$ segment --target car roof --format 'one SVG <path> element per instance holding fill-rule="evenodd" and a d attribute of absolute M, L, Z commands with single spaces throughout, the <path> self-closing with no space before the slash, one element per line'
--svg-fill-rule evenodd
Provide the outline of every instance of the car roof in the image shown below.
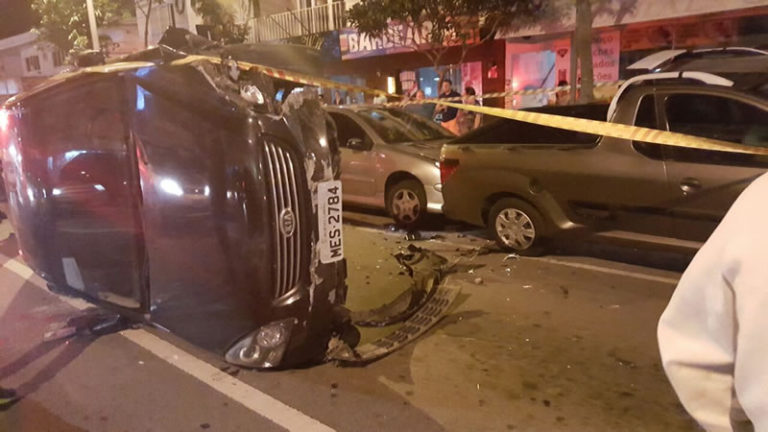
<path fill-rule="evenodd" d="M 740 56 L 734 56 L 730 56 L 714 57 L 715 56 L 700 57 L 692 56 L 678 60 L 663 68 L 664 71 L 697 71 L 708 72 L 717 74 L 726 73 L 768 73 L 768 56 L 764 55 Z"/>

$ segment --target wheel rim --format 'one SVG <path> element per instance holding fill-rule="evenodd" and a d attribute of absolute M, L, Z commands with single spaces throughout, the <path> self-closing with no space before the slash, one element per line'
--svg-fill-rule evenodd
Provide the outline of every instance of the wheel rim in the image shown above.
<path fill-rule="evenodd" d="M 536 232 L 533 222 L 527 214 L 517 209 L 509 208 L 501 211 L 497 216 L 495 222 L 495 228 L 499 237 L 505 245 L 518 250 L 525 250 L 532 246 L 536 238 Z"/>
<path fill-rule="evenodd" d="M 420 214 L 421 208 L 421 204 L 415 192 L 408 189 L 402 189 L 395 192 L 392 199 L 392 212 L 396 219 L 404 222 L 411 223 L 417 220 Z"/>

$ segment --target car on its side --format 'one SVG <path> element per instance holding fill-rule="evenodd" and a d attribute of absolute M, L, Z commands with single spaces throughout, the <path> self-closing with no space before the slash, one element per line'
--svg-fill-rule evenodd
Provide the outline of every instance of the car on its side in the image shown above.
<path fill-rule="evenodd" d="M 221 354 L 229 363 L 256 368 L 283 367 L 321 360 L 344 312 L 346 267 L 341 247 L 340 192 L 338 147 L 328 131 L 317 90 L 296 88 L 294 84 L 220 62 L 221 58 L 243 59 L 315 75 L 319 73 L 319 53 L 301 46 L 246 45 L 205 49 L 161 46 L 134 54 L 125 61 L 58 76 L 37 88 L 10 99 L 0 111 L 0 141 L 3 151 L 3 178 L 8 197 L 9 214 L 25 262 L 47 282 L 52 291 L 83 298 L 133 320 L 164 328 L 199 346 Z M 275 97 L 278 92 L 291 95 L 281 108 Z M 188 53 L 210 56 L 202 59 Z"/>
<path fill-rule="evenodd" d="M 486 227 L 500 246 L 524 254 L 542 254 L 548 241 L 568 231 L 586 231 L 622 241 L 651 243 L 684 250 L 696 250 L 711 233 L 742 190 L 768 169 L 768 157 L 763 155 L 678 147 L 573 132 L 510 120 L 501 120 L 444 145 L 441 162 L 445 216 Z M 609 107 L 605 105 L 539 108 L 533 111 L 596 119 L 606 115 L 611 122 L 682 133 L 756 147 L 768 147 L 768 55 L 750 50 L 718 51 L 685 54 L 678 63 L 668 56 L 662 58 L 665 64 L 659 67 L 657 62 L 644 62 L 661 71 L 634 77 L 622 86 Z"/>
<path fill-rule="evenodd" d="M 341 175 L 345 203 L 386 210 L 399 226 L 416 227 L 428 213 L 441 213 L 443 202 L 438 159 L 442 145 L 455 136 L 449 131 L 433 122 L 398 108 L 360 105 L 325 108 L 336 125 L 341 153 Z"/>

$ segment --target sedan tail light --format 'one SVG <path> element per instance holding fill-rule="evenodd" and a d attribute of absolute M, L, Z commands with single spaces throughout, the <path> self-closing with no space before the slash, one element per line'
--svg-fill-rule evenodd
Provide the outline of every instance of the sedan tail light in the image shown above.
<path fill-rule="evenodd" d="M 454 174 L 456 170 L 459 166 L 459 159 L 442 159 L 440 162 L 440 169 L 441 183 L 445 184 L 448 179 Z"/>

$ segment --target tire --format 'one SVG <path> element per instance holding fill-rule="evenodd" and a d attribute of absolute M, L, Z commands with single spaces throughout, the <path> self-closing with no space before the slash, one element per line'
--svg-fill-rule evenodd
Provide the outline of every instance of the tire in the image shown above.
<path fill-rule="evenodd" d="M 541 255 L 546 251 L 547 241 L 544 235 L 548 231 L 548 227 L 543 217 L 533 206 L 521 200 L 513 198 L 503 198 L 494 204 L 488 215 L 487 226 L 492 237 L 502 249 L 526 256 L 536 256 Z"/>
<path fill-rule="evenodd" d="M 425 217 L 427 209 L 427 205 L 426 194 L 422 184 L 417 180 L 413 179 L 401 180 L 389 188 L 386 195 L 386 210 L 398 226 L 409 228 L 413 228 L 419 225 Z"/>

